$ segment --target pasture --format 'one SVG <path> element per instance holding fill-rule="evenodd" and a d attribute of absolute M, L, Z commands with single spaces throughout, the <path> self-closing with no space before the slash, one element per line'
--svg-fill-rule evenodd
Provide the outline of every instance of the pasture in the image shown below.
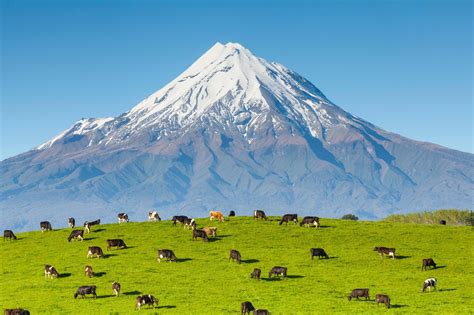
<path fill-rule="evenodd" d="M 409 314 L 468 314 L 474 310 L 472 282 L 474 233 L 471 227 L 321 219 L 322 228 L 306 228 L 291 224 L 279 226 L 277 216 L 268 221 L 255 221 L 250 217 L 226 218 L 225 222 L 209 222 L 209 218 L 197 219 L 197 227 L 218 226 L 217 237 L 206 242 L 192 240 L 191 231 L 172 225 L 170 221 L 117 223 L 94 226 L 83 242 L 66 240 L 72 230 L 68 228 L 43 233 L 39 232 L 17 233 L 17 241 L 0 241 L 1 265 L 0 304 L 2 308 L 24 307 L 34 314 L 128 314 L 132 313 L 159 314 L 240 314 L 240 302 L 251 301 L 256 308 L 266 308 L 273 314 L 376 314 L 380 313 Z M 159 308 L 134 311 L 135 297 L 142 294 L 151 294 L 159 299 Z M 80 285 L 97 285 L 97 298 L 74 299 L 73 295 Z M 370 301 L 348 301 L 347 297 L 353 288 L 370 288 Z M 268 272 L 274 266 L 288 266 L 288 280 L 268 279 Z M 173 249 L 179 262 L 157 262 L 157 249 Z M 396 247 L 397 259 L 382 258 L 372 249 L 376 246 Z M 107 256 L 103 259 L 86 258 L 88 246 L 101 246 Z M 106 239 L 122 238 L 130 248 L 106 250 Z M 438 278 L 438 289 L 429 293 L 420 292 L 424 280 L 431 277 Z M 376 293 L 385 293 L 391 297 L 392 306 L 389 310 L 373 301 Z M 57 279 L 45 279 L 43 271 L 45 263 L 55 266 L 61 276 Z M 331 258 L 310 260 L 311 247 L 323 247 Z M 421 272 L 422 258 L 433 258 L 440 268 Z M 238 249 L 242 256 L 242 264 L 228 262 L 229 249 Z M 121 283 L 122 291 L 119 297 L 113 296 L 111 285 L 114 280 Z M 250 274 L 254 268 L 262 268 L 262 280 L 251 279 Z M 85 265 L 92 265 L 95 276 L 89 280 L 84 274 Z"/>

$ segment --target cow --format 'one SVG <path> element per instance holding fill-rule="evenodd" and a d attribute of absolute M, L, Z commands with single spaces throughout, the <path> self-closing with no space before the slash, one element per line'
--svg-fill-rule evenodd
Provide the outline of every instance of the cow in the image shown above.
<path fill-rule="evenodd" d="M 261 269 L 257 268 L 254 268 L 253 272 L 250 275 L 250 277 L 256 279 L 260 280 L 261 273 Z"/>
<path fill-rule="evenodd" d="M 58 278 L 59 276 L 59 275 L 55 267 L 51 265 L 45 265 L 44 270 L 45 278 Z"/>
<path fill-rule="evenodd" d="M 285 214 L 282 218 L 279 224 L 282 225 L 282 223 L 286 223 L 287 226 L 288 222 L 292 221 L 296 224 L 298 223 L 298 219 L 297 214 Z"/>
<path fill-rule="evenodd" d="M 17 238 L 13 232 L 12 230 L 4 230 L 4 242 L 7 239 L 11 240 L 12 239 L 16 240 Z"/>
<path fill-rule="evenodd" d="M 430 278 L 425 280 L 422 288 L 422 292 L 426 292 L 425 291 L 428 287 L 429 293 L 433 287 L 436 291 L 437 279 L 435 278 Z"/>
<path fill-rule="evenodd" d="M 138 296 L 136 299 L 136 309 L 140 310 L 142 306 L 147 304 L 152 308 L 154 308 L 156 303 L 156 306 L 158 306 L 158 299 L 153 296 L 154 295 L 141 295 L 143 296 Z"/>
<path fill-rule="evenodd" d="M 74 228 L 75 226 L 75 219 L 73 217 L 69 217 L 71 218 L 68 218 L 68 225 L 70 228 Z"/>
<path fill-rule="evenodd" d="M 221 211 L 210 211 L 210 218 L 211 222 L 214 218 L 218 219 L 218 221 L 222 222 L 224 221 L 224 217 Z"/>
<path fill-rule="evenodd" d="M 52 227 L 50 222 L 48 221 L 43 221 L 41 222 L 40 223 L 40 228 L 42 232 L 47 231 L 52 231 Z"/>
<path fill-rule="evenodd" d="M 161 263 L 161 259 L 165 259 L 167 261 L 177 262 L 177 259 L 173 251 L 168 249 L 160 249 L 159 251 L 158 249 L 158 254 L 157 261 Z"/>
<path fill-rule="evenodd" d="M 148 212 L 148 220 L 151 221 L 161 221 L 161 219 L 159 215 L 156 211 L 152 211 Z"/>
<path fill-rule="evenodd" d="M 254 210 L 254 214 L 253 218 L 258 220 L 259 219 L 267 220 L 268 219 L 264 211 L 262 210 Z"/>
<path fill-rule="evenodd" d="M 304 217 L 300 224 L 300 226 L 304 226 L 303 225 L 306 227 L 315 226 L 316 228 L 320 228 L 319 217 L 311 216 L 307 216 L 305 217 Z"/>
<path fill-rule="evenodd" d="M 182 224 L 184 224 L 186 219 L 188 219 L 188 217 L 186 216 L 180 215 L 178 216 L 173 216 L 172 219 L 173 225 L 176 225 L 176 222 L 178 222 Z"/>
<path fill-rule="evenodd" d="M 115 295 L 116 296 L 118 297 L 120 293 L 121 287 L 120 283 L 119 283 L 115 281 L 112 284 L 112 290 Z"/>
<path fill-rule="evenodd" d="M 186 218 L 186 220 L 185 218 L 183 222 L 184 224 L 184 228 L 189 229 L 194 229 L 196 228 L 196 224 L 195 219 L 190 218 Z"/>
<path fill-rule="evenodd" d="M 88 248 L 88 251 L 87 258 L 91 257 L 95 255 L 99 258 L 104 257 L 104 256 L 103 252 L 101 248 L 97 246 L 92 246 Z"/>
<path fill-rule="evenodd" d="M 86 222 L 85 224 L 84 222 L 84 230 L 86 233 L 90 233 L 92 225 L 90 223 Z"/>
<path fill-rule="evenodd" d="M 85 265 L 84 272 L 85 276 L 89 277 L 90 278 L 94 277 L 93 276 L 93 271 L 92 266 L 87 265 L 86 267 Z"/>
<path fill-rule="evenodd" d="M 20 308 L 16 308 L 18 309 L 5 309 L 4 311 L 4 315 L 30 315 L 30 312 L 27 310 Z"/>
<path fill-rule="evenodd" d="M 270 315 L 270 312 L 268 310 L 264 309 L 257 309 L 253 311 L 253 315 Z"/>
<path fill-rule="evenodd" d="M 269 270 L 268 276 L 270 279 L 272 275 L 274 275 L 278 277 L 282 276 L 283 278 L 287 278 L 287 267 L 274 266 L 270 271 Z"/>
<path fill-rule="evenodd" d="M 376 251 L 381 255 L 382 259 L 384 255 L 391 256 L 394 260 L 395 258 L 395 248 L 380 247 L 376 247 L 375 246 L 374 251 Z"/>
<path fill-rule="evenodd" d="M 313 260 L 315 255 L 316 256 L 320 259 L 323 258 L 324 258 L 328 259 L 329 257 L 325 251 L 324 249 L 320 248 L 312 248 L 310 249 L 311 255 L 311 259 Z"/>
<path fill-rule="evenodd" d="M 228 216 L 231 217 L 235 217 L 236 215 L 235 211 L 233 210 L 230 211 Z"/>
<path fill-rule="evenodd" d="M 369 295 L 369 290 L 368 288 L 364 288 L 362 289 L 356 289 L 352 290 L 351 294 L 348 296 L 348 300 L 351 301 L 353 297 L 354 298 L 358 298 L 356 299 L 359 300 L 359 298 L 363 297 L 367 300 L 370 300 Z"/>
<path fill-rule="evenodd" d="M 117 217 L 118 219 L 118 223 L 130 222 L 129 221 L 128 214 L 124 213 L 118 213 Z"/>
<path fill-rule="evenodd" d="M 210 236 L 214 236 L 213 237 L 217 236 L 217 227 L 204 227 L 202 230 L 205 232 L 208 237 Z"/>
<path fill-rule="evenodd" d="M 78 240 L 83 241 L 84 237 L 84 231 L 82 230 L 73 230 L 70 234 L 68 238 L 68 242 L 69 242 L 73 239 L 80 239 Z"/>
<path fill-rule="evenodd" d="M 422 270 L 426 270 L 427 267 L 431 267 L 431 269 L 436 269 L 437 264 L 436 264 L 432 258 L 425 258 L 427 259 L 422 259 Z"/>
<path fill-rule="evenodd" d="M 198 230 L 194 229 L 192 232 L 192 236 L 193 240 L 197 240 L 197 238 L 203 238 L 201 239 L 205 242 L 208 242 L 208 238 L 206 233 L 202 230 Z"/>
<path fill-rule="evenodd" d="M 439 224 L 444 225 L 446 225 L 446 220 L 441 220 L 440 219 Z"/>
<path fill-rule="evenodd" d="M 97 297 L 96 290 L 96 286 L 94 285 L 83 286 L 79 287 L 74 295 L 75 300 L 79 294 L 80 295 L 84 298 L 86 294 L 92 294 L 94 297 L 95 298 Z"/>
<path fill-rule="evenodd" d="M 232 260 L 232 261 L 236 260 L 238 264 L 241 264 L 241 256 L 240 252 L 234 249 L 231 249 L 230 251 L 229 260 L 233 259 Z"/>
<path fill-rule="evenodd" d="M 126 249 L 127 247 L 125 243 L 122 239 L 107 239 L 107 250 L 110 250 L 110 248 L 115 247 L 117 247 L 121 249 Z"/>
<path fill-rule="evenodd" d="M 255 310 L 255 309 L 252 303 L 248 301 L 246 301 L 241 303 L 241 314 L 251 314 L 249 313 Z"/>
<path fill-rule="evenodd" d="M 390 297 L 388 295 L 382 294 L 376 294 L 375 298 L 375 302 L 379 305 L 379 303 L 384 303 L 387 308 L 390 308 Z"/>

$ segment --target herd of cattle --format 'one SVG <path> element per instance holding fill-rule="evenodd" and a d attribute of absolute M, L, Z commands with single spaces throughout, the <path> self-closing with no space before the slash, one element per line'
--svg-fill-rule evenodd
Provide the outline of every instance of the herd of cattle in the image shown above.
<path fill-rule="evenodd" d="M 197 230 L 195 220 L 183 215 L 177 215 L 171 219 L 173 225 L 180 223 L 186 228 L 192 230 L 192 239 L 195 240 L 199 238 L 206 242 L 212 237 L 217 237 L 217 227 L 205 227 Z M 83 230 L 73 230 L 68 237 L 68 242 L 75 240 L 84 241 L 84 233 L 90 233 L 93 225 L 100 225 L 100 219 L 90 222 L 86 221 L 83 225 Z M 135 305 L 138 310 L 145 305 L 152 307 L 158 306 L 159 300 L 152 295 L 141 295 L 136 298 Z M 253 314 L 265 315 L 270 313 L 265 309 L 256 309 L 251 302 L 247 301 L 241 303 L 241 314 Z M 159 249 L 157 259 L 158 263 L 163 259 L 168 262 L 177 262 L 178 260 L 172 249 Z M 96 298 L 96 285 L 79 286 L 73 298 L 80 296 L 91 295 Z M 368 288 L 353 289 L 347 300 L 364 298 L 366 300 L 370 300 Z M 268 272 L 268 278 L 275 277 L 287 278 L 288 267 L 275 266 Z M 307 216 L 300 222 L 300 226 L 320 228 L 320 219 L 315 216 Z M 386 256 L 396 259 L 395 248 L 375 247 L 374 249 L 382 258 Z M 128 245 L 121 239 L 107 239 L 107 251 L 114 247 L 121 249 L 126 249 Z M 100 246 L 89 246 L 87 253 L 87 258 L 95 257 L 104 258 L 104 253 Z M 328 253 L 322 248 L 310 248 L 311 260 L 315 257 L 329 259 Z M 44 268 L 45 278 L 58 278 L 59 274 L 54 266 L 47 264 Z M 279 224 L 298 223 L 298 214 L 284 214 Z M 429 278 L 424 281 L 421 291 L 436 289 L 437 282 L 436 278 Z M 376 304 L 382 303 L 390 309 L 390 297 L 385 294 L 376 294 L 375 299 Z M 235 249 L 230 249 L 229 260 L 236 261 L 239 265 L 242 260 L 240 252 Z M 436 264 L 432 258 L 422 259 L 422 270 L 429 268 L 436 268 Z M 210 220 L 224 221 L 224 217 L 221 211 L 210 211 Z M 255 210 L 252 217 L 256 220 L 269 220 L 263 210 Z M 31 314 L 25 309 L 5 309 L 4 314 Z M 148 221 L 162 221 L 157 211 L 150 211 L 148 215 Z M 17 238 L 12 230 L 4 230 L 4 240 L 16 240 Z M 42 221 L 40 225 L 41 232 L 53 230 L 50 222 Z M 121 287 L 120 283 L 113 281 L 112 286 L 113 295 L 119 296 Z M 255 268 L 250 274 L 250 278 L 261 280 L 261 269 Z M 129 222 L 128 214 L 120 212 L 117 217 L 119 223 Z M 94 274 L 91 266 L 87 265 L 84 269 L 85 276 L 92 278 Z M 74 218 L 68 218 L 68 226 L 73 229 L 76 227 Z M 229 217 L 235 216 L 235 212 L 230 210 Z"/>

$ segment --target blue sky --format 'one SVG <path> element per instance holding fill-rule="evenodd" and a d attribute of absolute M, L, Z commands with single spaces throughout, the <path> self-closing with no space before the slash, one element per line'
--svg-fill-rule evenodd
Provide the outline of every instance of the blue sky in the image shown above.
<path fill-rule="evenodd" d="M 472 1 L 189 1 L 23 1 L 1 0 L 1 159 L 24 152 L 48 140 L 83 117 L 116 116 L 128 110 L 141 100 L 173 79 L 216 42 L 238 42 L 265 59 L 282 63 L 310 80 L 340 107 L 385 129 L 418 140 L 428 141 L 467 152 L 473 152 L 472 70 Z"/>

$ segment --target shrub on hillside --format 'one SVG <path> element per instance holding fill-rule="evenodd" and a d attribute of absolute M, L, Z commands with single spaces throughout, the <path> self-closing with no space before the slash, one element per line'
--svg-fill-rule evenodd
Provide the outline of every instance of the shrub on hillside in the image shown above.
<path fill-rule="evenodd" d="M 353 214 L 346 214 L 340 218 L 343 220 L 352 220 L 356 221 L 360 219 L 355 215 Z"/>
<path fill-rule="evenodd" d="M 473 216 L 472 211 L 466 210 L 461 210 L 451 209 L 447 210 L 443 209 L 442 210 L 430 211 L 426 211 L 417 213 L 413 213 L 401 215 L 391 215 L 384 219 L 385 221 L 392 222 L 410 223 L 423 224 L 439 224 L 441 220 L 445 220 L 448 225 L 473 225 Z"/>

